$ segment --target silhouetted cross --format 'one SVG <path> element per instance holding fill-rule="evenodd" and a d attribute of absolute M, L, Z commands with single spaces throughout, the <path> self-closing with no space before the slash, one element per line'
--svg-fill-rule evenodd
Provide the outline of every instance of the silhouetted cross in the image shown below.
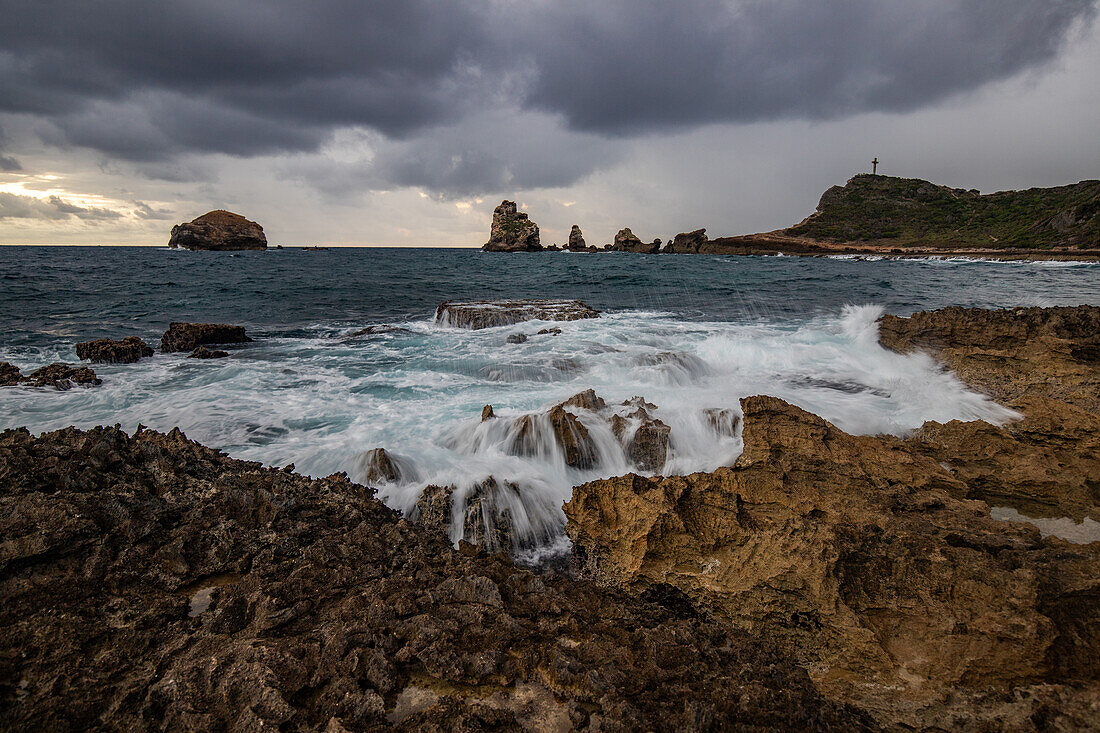
<path fill-rule="evenodd" d="M 879 161 L 877 159 L 877 155 L 872 162 L 873 166 L 873 175 L 877 175 L 877 166 Z"/>

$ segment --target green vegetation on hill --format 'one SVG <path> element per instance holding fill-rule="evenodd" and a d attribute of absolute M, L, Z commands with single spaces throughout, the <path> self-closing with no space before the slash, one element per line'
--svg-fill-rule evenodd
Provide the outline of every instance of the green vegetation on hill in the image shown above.
<path fill-rule="evenodd" d="M 784 231 L 787 235 L 834 242 L 856 242 L 903 247 L 909 245 L 998 248 L 1100 247 L 1100 181 L 1090 180 L 1066 186 L 982 194 L 975 190 L 952 189 L 922 180 L 863 174 L 854 177 L 844 186 L 833 186 L 822 195 L 817 211 L 803 222 Z"/>

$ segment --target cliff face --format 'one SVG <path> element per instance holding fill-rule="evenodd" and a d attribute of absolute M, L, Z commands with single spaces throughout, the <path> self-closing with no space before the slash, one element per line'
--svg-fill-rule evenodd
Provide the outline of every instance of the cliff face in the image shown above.
<path fill-rule="evenodd" d="M 946 247 L 1021 248 L 1074 247 L 1100 248 L 1100 181 L 1084 181 L 1073 185 L 980 195 L 977 191 L 949 188 L 922 180 L 858 174 L 842 186 L 833 186 L 822 195 L 816 212 L 801 223 L 782 232 L 787 236 L 834 242 L 849 242 L 903 247 L 912 244 Z"/>

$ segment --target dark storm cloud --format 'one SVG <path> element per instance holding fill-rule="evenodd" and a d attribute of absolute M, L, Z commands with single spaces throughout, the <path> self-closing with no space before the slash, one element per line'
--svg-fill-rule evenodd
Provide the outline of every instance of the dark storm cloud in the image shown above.
<path fill-rule="evenodd" d="M 22 166 L 16 158 L 4 155 L 0 155 L 0 172 L 14 172 L 22 170 Z"/>
<path fill-rule="evenodd" d="M 668 2 L 565 0 L 521 2 L 510 0 L 404 0 L 400 2 L 203 0 L 151 3 L 146 0 L 0 0 L 0 111 L 38 116 L 46 141 L 96 149 L 112 157 L 144 162 L 168 160 L 186 153 L 222 153 L 240 156 L 315 150 L 336 129 L 353 125 L 374 130 L 395 145 L 377 159 L 393 184 L 425 185 L 451 190 L 569 184 L 607 157 L 572 154 L 567 136 L 527 128 L 533 113 L 545 114 L 559 126 L 607 137 L 720 123 L 790 118 L 827 119 L 861 112 L 910 110 L 1047 63 L 1055 57 L 1075 21 L 1093 16 L 1094 0 L 687 0 Z M 503 134 L 510 148 L 519 137 L 545 149 L 500 174 L 503 147 L 493 144 Z M 502 123 L 472 130 L 469 121 L 488 110 L 512 116 L 513 130 L 502 134 Z"/>

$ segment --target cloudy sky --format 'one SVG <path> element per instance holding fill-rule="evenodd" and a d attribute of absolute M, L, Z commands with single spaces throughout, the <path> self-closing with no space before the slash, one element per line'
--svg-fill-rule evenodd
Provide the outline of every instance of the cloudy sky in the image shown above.
<path fill-rule="evenodd" d="M 563 242 L 572 223 L 580 224 L 590 243 L 604 243 L 624 225 L 646 240 L 704 226 L 714 236 L 770 230 L 795 223 L 813 210 L 821 191 L 882 160 L 880 172 L 987 191 L 1063 184 L 1100 176 L 1100 33 L 1096 0 L 179 0 L 0 0 L 0 243 L 166 243 L 170 226 L 215 208 L 228 208 L 263 223 L 271 243 L 476 246 L 485 241 L 492 209 L 503 197 L 517 199 L 543 229 L 543 243 Z"/>

